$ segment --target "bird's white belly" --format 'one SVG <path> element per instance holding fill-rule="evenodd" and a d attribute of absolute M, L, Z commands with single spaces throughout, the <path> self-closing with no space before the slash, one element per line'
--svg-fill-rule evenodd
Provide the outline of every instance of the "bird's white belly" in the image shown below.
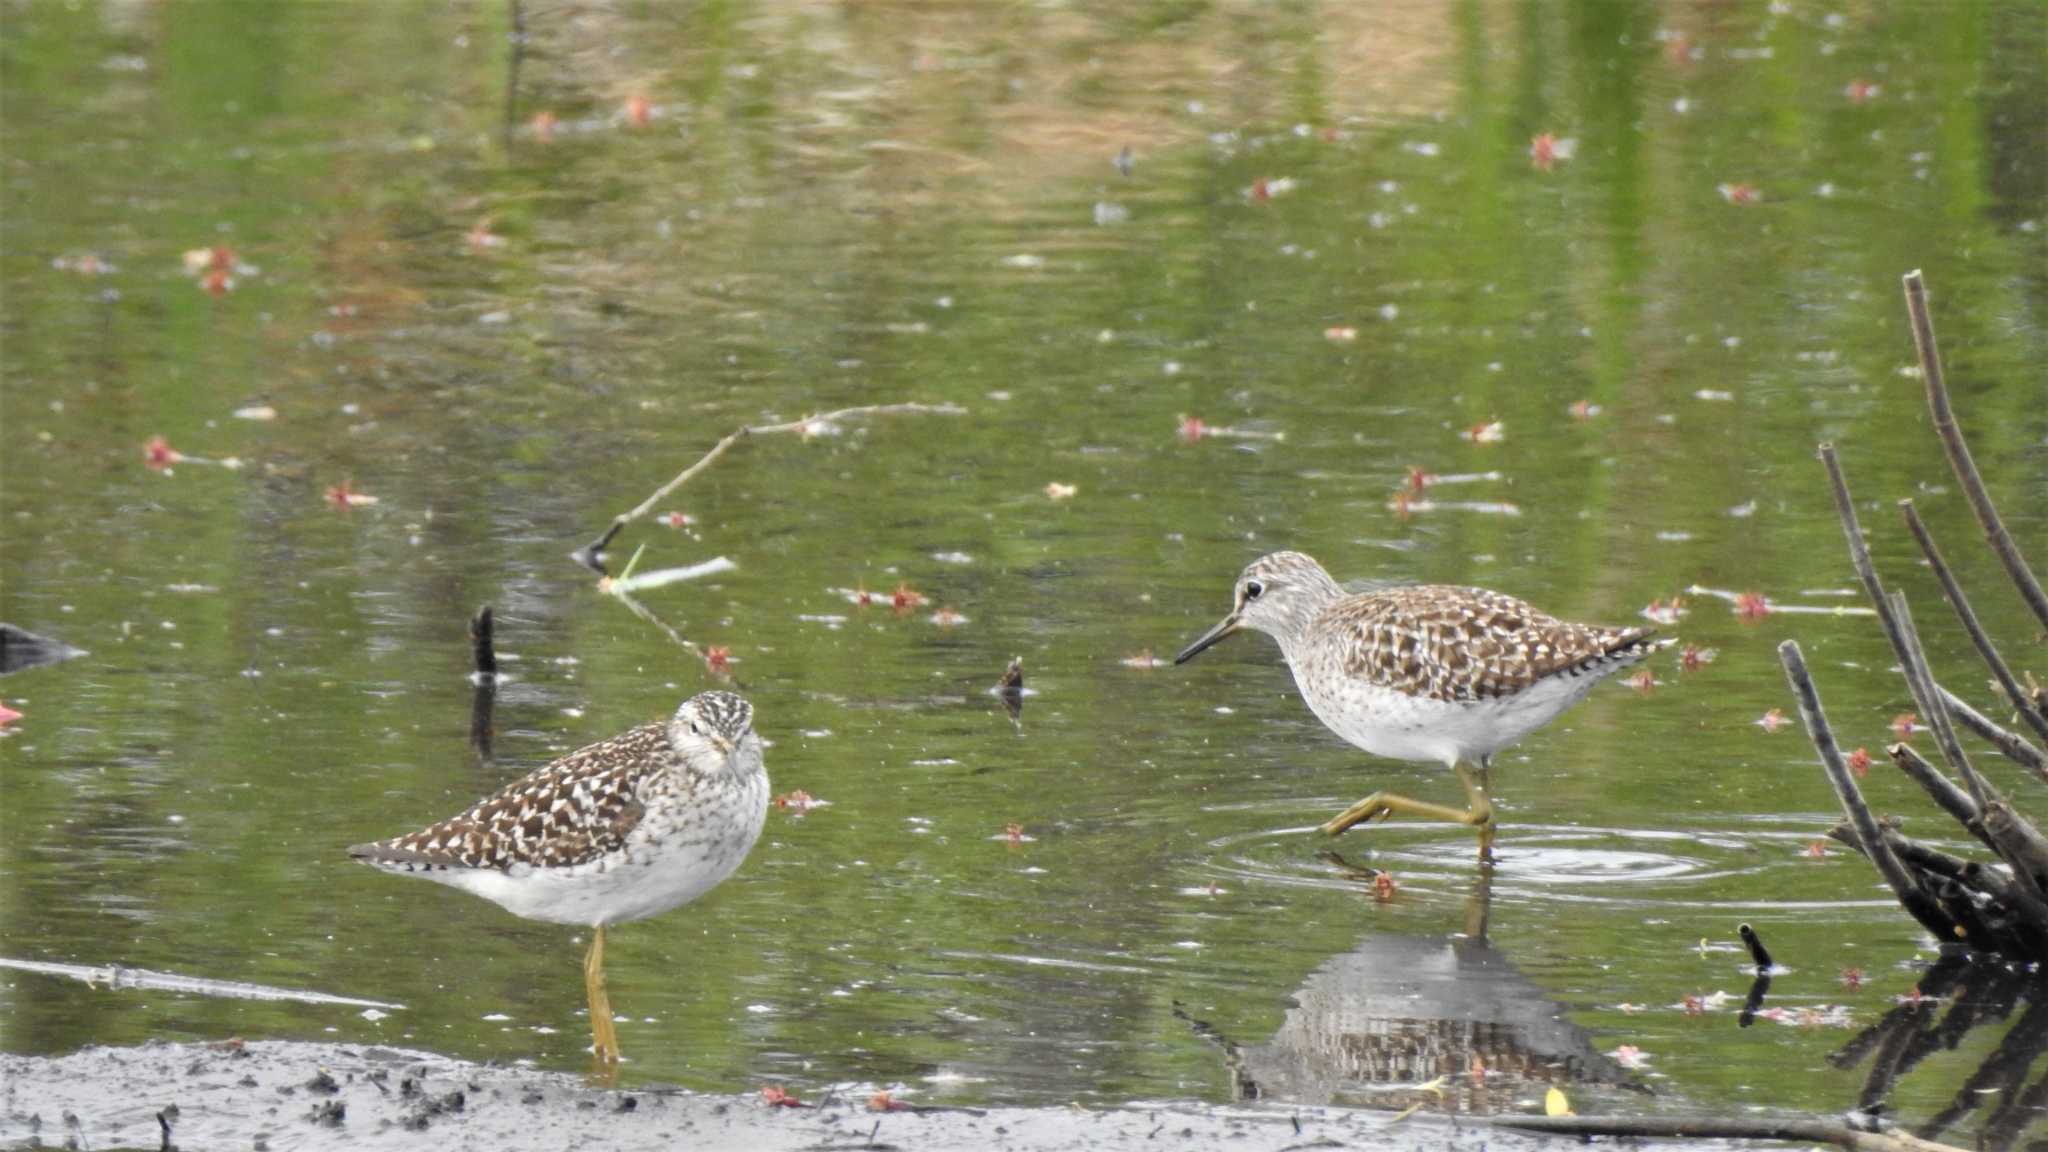
<path fill-rule="evenodd" d="M 1544 680 L 1511 697 L 1462 702 L 1415 697 L 1346 677 L 1331 683 L 1297 677 L 1297 687 L 1316 716 L 1346 741 L 1374 755 L 1393 759 L 1451 764 L 1494 754 L 1540 728 L 1585 695 L 1599 681 L 1597 676 Z"/>
<path fill-rule="evenodd" d="M 766 782 L 761 780 L 728 809 L 682 825 L 673 825 L 629 838 L 624 851 L 573 867 L 539 869 L 519 864 L 508 870 L 435 870 L 425 875 L 490 900 L 519 917 L 547 922 L 591 926 L 621 923 L 655 915 L 691 902 L 733 875 L 757 840 L 765 820 Z"/>

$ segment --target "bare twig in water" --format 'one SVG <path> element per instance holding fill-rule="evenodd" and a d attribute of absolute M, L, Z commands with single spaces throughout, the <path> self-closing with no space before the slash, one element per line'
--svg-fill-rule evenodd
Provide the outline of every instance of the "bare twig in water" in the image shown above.
<path fill-rule="evenodd" d="M 1955 924 L 1921 888 L 1885 844 L 1879 824 L 1865 802 L 1839 751 L 1797 642 L 1788 639 L 1779 645 L 1779 654 L 1807 731 L 1820 756 L 1846 816 L 1850 819 L 1863 852 L 1871 859 L 1903 907 L 1941 940 L 1954 940 Z"/>
<path fill-rule="evenodd" d="M 1779 649 L 1811 736 L 1850 821 L 1832 833 L 1869 857 L 1908 912 L 1943 940 L 2019 961 L 2034 962 L 2048 947 L 2048 839 L 1974 768 L 1956 735 L 1957 720 L 2042 779 L 2048 779 L 2047 756 L 2020 735 L 2004 730 L 1936 682 L 1903 593 L 1885 590 L 1871 559 L 1841 467 L 1831 444 L 1819 446 L 1853 566 L 1875 609 L 1917 707 L 1962 786 L 1903 742 L 1888 749 L 1893 761 L 1942 808 L 2013 870 L 2010 881 L 1993 866 L 1960 859 L 1906 839 L 1901 833 L 1876 821 L 1842 763 L 1797 646 L 1789 640 Z M 1987 495 L 1951 412 L 1918 271 L 1905 276 L 1907 302 L 1936 429 L 1992 547 L 2044 626 L 2048 626 L 2048 602 L 2013 546 Z M 2041 699 L 2022 689 L 1987 634 L 1911 501 L 1901 501 L 1902 515 L 1975 646 L 2029 729 L 2048 736 Z"/>
<path fill-rule="evenodd" d="M 1601 1135 L 1642 1138 L 1752 1139 L 1827 1144 L 1854 1152 L 1962 1152 L 1951 1146 L 1932 1142 L 1901 1132 L 1877 1132 L 1860 1130 L 1838 1122 L 1811 1118 L 1770 1119 L 1641 1117 L 1541 1116 L 1513 1116 L 1491 1118 L 1491 1126 L 1556 1135 L 1597 1136 Z"/>
<path fill-rule="evenodd" d="M 743 426 L 720 440 L 701 458 L 656 490 L 636 507 L 615 517 L 604 533 L 591 543 L 571 553 L 572 559 L 604 576 L 604 551 L 625 526 L 644 517 L 678 488 L 708 467 L 735 444 L 748 437 L 792 433 L 813 435 L 838 421 L 865 416 L 915 413 L 953 415 L 965 415 L 966 409 L 955 405 L 904 402 L 853 407 L 773 425 Z"/>
<path fill-rule="evenodd" d="M 1947 710 L 1938 693 L 1904 593 L 1893 590 L 1888 596 L 1890 612 L 1902 646 L 1898 654 L 1914 696 L 1944 758 L 1962 779 L 1965 786 L 1980 809 L 1987 808 L 1997 791 L 1976 772 L 1956 737 Z"/>
<path fill-rule="evenodd" d="M 1931 416 L 1952 468 L 1967 497 L 1991 547 L 2043 629 L 2048 629 L 2048 598 L 2007 532 L 1980 476 L 1951 409 L 1920 270 L 1915 270 L 1903 276 L 1903 284 Z"/>
<path fill-rule="evenodd" d="M 2048 754 L 2030 744 L 2022 737 L 2003 728 L 1945 688 L 1939 688 L 1943 699 L 1952 717 L 1993 745 L 2003 754 L 2048 781 Z"/>
<path fill-rule="evenodd" d="M 675 643 L 699 658 L 704 658 L 705 652 L 701 647 L 684 637 L 674 628 L 661 619 L 628 592 L 615 590 L 608 593 L 643 620 L 653 625 Z"/>
<path fill-rule="evenodd" d="M 1979 821 L 1980 811 L 1974 800 L 1936 767 L 1906 743 L 1894 743 L 1886 751 L 1906 775 L 1920 785 L 1940 807 L 1959 823 L 1969 829 L 1989 847 L 1995 847 L 1985 838 Z"/>
<path fill-rule="evenodd" d="M 2030 696 L 2020 685 L 1988 636 L 1921 519 L 1912 500 L 1904 499 L 1898 503 L 1908 528 L 1918 544 L 1971 641 L 2020 716 L 2039 738 L 2048 740 L 2048 721 L 2034 705 Z"/>

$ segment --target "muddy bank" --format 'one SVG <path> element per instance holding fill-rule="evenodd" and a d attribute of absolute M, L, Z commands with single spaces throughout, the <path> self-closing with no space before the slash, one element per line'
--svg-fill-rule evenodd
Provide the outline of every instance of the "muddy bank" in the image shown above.
<path fill-rule="evenodd" d="M 92 1048 L 57 1059 L 0 1055 L 0 1147 L 160 1148 L 167 1120 L 173 1145 L 189 1149 L 234 1150 L 489 1148 L 504 1150 L 739 1148 L 756 1150 L 889 1149 L 917 1150 L 1186 1148 L 1279 1149 L 1344 1146 L 1395 1149 L 1562 1149 L 1568 1142 L 1524 1136 L 1423 1116 L 1392 1124 L 1390 1113 L 1335 1108 L 1259 1109 L 1183 1103 L 1102 1111 L 1057 1108 L 872 1112 L 867 1098 L 823 1098 L 812 1108 L 769 1107 L 758 1095 L 720 1096 L 657 1088 L 608 1089 L 562 1073 L 469 1064 L 414 1050 L 264 1041 L 231 1049 L 216 1045 L 156 1044 L 124 1049 Z"/>

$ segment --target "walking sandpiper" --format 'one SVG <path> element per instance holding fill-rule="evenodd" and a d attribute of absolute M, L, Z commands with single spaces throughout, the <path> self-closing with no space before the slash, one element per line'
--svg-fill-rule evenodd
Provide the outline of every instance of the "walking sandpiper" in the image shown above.
<path fill-rule="evenodd" d="M 348 849 L 351 856 L 388 872 L 415 874 L 479 895 L 524 918 L 593 929 L 584 967 L 595 1055 L 602 1064 L 616 1064 L 620 1052 L 603 975 L 604 928 L 671 910 L 707 892 L 734 872 L 759 837 L 769 801 L 762 742 L 751 728 L 751 704 L 733 692 L 707 691 L 684 702 L 666 723 L 650 723 L 563 756 L 457 815 L 417 832 Z"/>
<path fill-rule="evenodd" d="M 1481 861 L 1491 861 L 1494 823 L 1486 786 L 1490 756 L 1555 719 L 1607 676 L 1644 658 L 1658 646 L 1650 629 L 1601 627 L 1559 621 L 1514 598 L 1484 589 L 1437 585 L 1401 586 L 1348 595 L 1313 558 L 1284 550 L 1256 559 L 1237 578 L 1231 614 L 1176 656 L 1179 665 L 1244 627 L 1263 632 L 1277 640 L 1302 696 L 1322 723 L 1348 742 L 1379 757 L 1441 763 L 1455 770 L 1469 797 L 1466 811 L 1377 791 L 1321 826 L 1329 836 L 1397 812 L 1455 821 L 1477 829 Z M 1465 769 L 1467 761 L 1477 766 L 1477 779 Z"/>

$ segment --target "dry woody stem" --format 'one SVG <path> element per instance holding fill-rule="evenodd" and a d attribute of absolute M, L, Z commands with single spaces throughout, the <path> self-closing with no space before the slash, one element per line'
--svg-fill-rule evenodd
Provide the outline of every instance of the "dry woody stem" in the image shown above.
<path fill-rule="evenodd" d="M 2048 757 L 2019 733 L 2009 732 L 1936 681 L 1904 593 L 1886 589 L 1873 564 L 1839 460 L 1831 444 L 1819 448 L 1853 566 L 1873 606 L 1921 715 L 1954 778 L 1902 741 L 1887 749 L 1893 762 L 1925 791 L 1939 809 L 1995 854 L 1996 865 L 1961 858 L 1907 838 L 1894 821 L 1879 821 L 1846 769 L 1797 643 L 1783 642 L 1780 655 L 1807 729 L 1848 819 L 1831 833 L 1868 857 L 1906 910 L 1945 943 L 2027 964 L 2048 953 L 2048 840 L 1972 762 L 1958 736 L 1957 722 L 2038 779 L 2048 780 Z M 2044 626 L 2048 626 L 2048 602 L 2006 534 L 1955 423 L 1937 353 L 1920 274 L 1905 277 L 1906 294 L 1933 423 L 1990 545 Z M 1977 652 L 2027 728 L 2048 740 L 2048 721 L 1999 652 L 1911 500 L 1899 502 L 1905 522 Z"/>
<path fill-rule="evenodd" d="M 2043 629 L 2048 629 L 2048 597 L 2019 552 L 1991 500 L 1954 417 L 1950 403 L 1927 302 L 1927 295 L 1920 270 L 1915 270 L 1902 277 L 1905 295 L 1933 423 L 1953 470 L 1966 495 L 1990 545 Z"/>
<path fill-rule="evenodd" d="M 1987 634 L 1940 552 L 1911 499 L 1898 502 L 1906 524 L 1918 544 L 1971 641 L 2020 716 L 2039 738 L 2048 740 L 2048 722 L 2019 683 Z"/>
<path fill-rule="evenodd" d="M 781 423 L 741 427 L 718 441 L 706 454 L 656 490 L 634 508 L 615 517 L 603 534 L 589 544 L 571 553 L 573 559 L 601 575 L 607 574 L 604 564 L 604 551 L 623 528 L 649 514 L 654 507 L 691 479 L 706 469 L 736 443 L 750 437 L 778 434 L 811 434 L 838 421 L 859 417 L 896 414 L 964 415 L 967 409 L 954 405 L 902 402 L 852 407 Z"/>

